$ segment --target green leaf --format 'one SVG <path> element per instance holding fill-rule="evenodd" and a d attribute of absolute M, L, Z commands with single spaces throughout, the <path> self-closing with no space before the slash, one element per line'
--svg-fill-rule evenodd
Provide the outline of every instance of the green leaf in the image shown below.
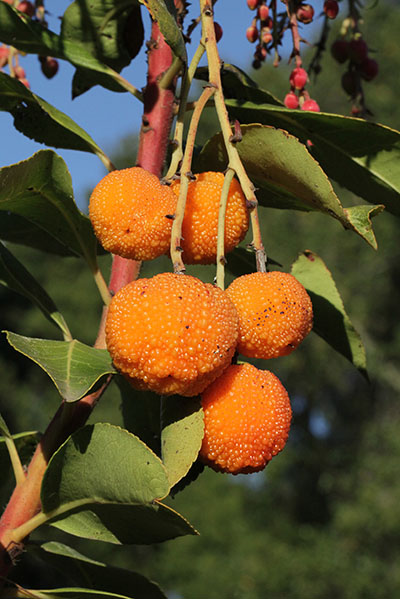
<path fill-rule="evenodd" d="M 41 150 L 25 161 L 0 169 L 0 227 L 3 239 L 29 245 L 30 238 L 16 238 L 15 233 L 9 227 L 9 215 L 16 215 L 20 223 L 24 220 L 32 230 L 33 247 L 39 247 L 44 251 L 50 251 L 61 246 L 65 255 L 80 256 L 84 257 L 93 271 L 96 270 L 96 260 L 97 242 L 89 219 L 77 207 L 73 199 L 73 194 L 71 176 L 63 159 L 51 150 Z"/>
<path fill-rule="evenodd" d="M 158 455 L 161 455 L 160 440 L 160 407 L 161 399 L 159 395 L 150 391 L 139 391 L 133 388 L 123 376 L 119 375 L 113 377 L 113 382 L 117 383 L 121 396 L 121 409 L 125 428 L 138 437 L 150 448 Z"/>
<path fill-rule="evenodd" d="M 194 535 L 198 534 L 188 521 L 175 511 L 158 500 L 150 504 L 136 505 L 127 505 L 111 503 L 105 504 L 97 503 L 87 504 L 85 508 L 81 507 L 75 514 L 71 511 L 65 517 L 53 518 L 49 524 L 72 535 L 115 544 L 150 544 L 162 542 L 186 535 Z"/>
<path fill-rule="evenodd" d="M 121 79 L 118 73 L 91 55 L 82 43 L 71 42 L 62 38 L 36 21 L 27 17 L 23 14 L 4 2 L 0 2 L 0 41 L 13 46 L 23 52 L 41 55 L 48 55 L 67 60 L 77 67 L 85 68 L 102 74 L 102 82 L 107 78 L 110 87 L 118 86 L 120 91 L 127 91 L 127 87 Z"/>
<path fill-rule="evenodd" d="M 377 242 L 372 227 L 371 218 L 382 212 L 386 208 L 382 205 L 370 206 L 372 205 L 359 205 L 343 209 L 347 216 L 349 221 L 357 232 L 375 249 L 377 248 Z"/>
<path fill-rule="evenodd" d="M 276 104 L 270 93 L 255 86 L 254 82 L 248 83 L 229 64 L 227 71 L 222 70 L 222 78 L 228 111 L 231 119 L 237 119 L 242 123 L 258 123 L 286 130 L 306 144 L 309 139 L 312 143 L 310 151 L 328 176 L 370 204 L 384 204 L 388 211 L 400 216 L 400 132 L 385 126 L 356 118 L 326 113 L 287 109 Z"/>
<path fill-rule="evenodd" d="M 139 439 L 127 431 L 117 426 L 104 423 L 98 423 L 93 425 L 87 425 L 72 435 L 53 456 L 44 476 L 41 493 L 42 507 L 45 513 L 52 512 L 68 504 L 79 502 L 83 505 L 93 503 L 132 504 L 130 505 L 146 504 L 166 496 L 169 490 L 169 486 L 166 471 L 160 459 Z"/>
<path fill-rule="evenodd" d="M 90 3 L 90 10 L 83 9 L 81 0 L 76 0 L 69 5 L 62 18 L 61 37 L 64 41 L 81 43 L 90 54 L 119 73 L 138 53 L 143 43 L 144 35 L 140 6 L 126 0 L 95 0 Z M 111 87 L 109 77 L 104 78 L 101 73 L 78 68 L 73 80 L 73 98 L 99 83 L 106 87 L 121 91 L 118 85 L 113 80 Z"/>
<path fill-rule="evenodd" d="M 96 154 L 106 166 L 110 164 L 110 160 L 103 151 L 83 129 L 68 116 L 32 92 L 16 79 L 0 71 L 0 110 L 10 112 L 14 119 L 15 128 L 29 138 L 52 147 L 77 150 Z"/>
<path fill-rule="evenodd" d="M 54 568 L 57 573 L 59 584 L 67 580 L 70 585 L 80 586 L 84 585 L 97 590 L 117 593 L 138 599 L 165 599 L 165 595 L 156 584 L 137 572 L 111 566 L 102 562 L 91 559 L 65 544 L 57 542 L 48 542 L 38 546 L 28 546 L 28 550 L 45 562 L 47 568 Z"/>
<path fill-rule="evenodd" d="M 200 403 L 197 399 L 174 396 L 162 399 L 162 413 L 161 418 L 162 426 L 161 441 L 162 459 L 167 471 L 171 488 L 186 475 L 198 455 L 204 434 L 203 410 Z"/>
<path fill-rule="evenodd" d="M 187 64 L 187 57 L 186 46 L 181 31 L 176 22 L 176 12 L 173 0 L 139 0 L 149 11 L 153 20 L 157 21 L 161 32 L 175 55 L 177 57 L 181 60 L 183 64 Z"/>
<path fill-rule="evenodd" d="M 8 341 L 13 348 L 38 364 L 50 377 L 65 401 L 73 402 L 82 398 L 106 375 L 115 373 L 108 350 L 92 348 L 76 340 L 68 341 L 59 341 L 25 337 L 14 333 L 5 331 Z"/>
<path fill-rule="evenodd" d="M 355 213 L 344 209 L 335 193 L 327 176 L 305 146 L 295 137 L 285 131 L 264 125 L 254 124 L 241 126 L 243 138 L 237 147 L 241 159 L 250 178 L 258 189 L 257 195 L 260 205 L 278 208 L 287 208 L 305 210 L 318 210 L 336 218 L 347 229 L 352 229 L 376 249 L 376 242 L 371 226 L 370 218 L 382 210 L 384 206 L 370 207 L 367 211 L 357 210 L 357 218 L 354 218 Z M 227 162 L 226 153 L 222 135 L 217 133 L 204 147 L 199 157 L 199 170 L 225 170 Z"/>
<path fill-rule="evenodd" d="M 169 492 L 169 483 L 166 471 L 160 459 L 139 439 L 127 431 L 109 424 L 95 424 L 81 429 L 72 435 L 53 456 L 44 475 L 41 494 L 42 510 L 51 518 L 50 523 L 68 533 L 83 537 L 115 543 L 154 543 L 185 534 L 195 534 L 194 530 L 181 516 L 157 501 Z"/>
<path fill-rule="evenodd" d="M 307 249 L 294 263 L 291 270 L 292 274 L 301 282 L 308 292 L 312 300 L 314 315 L 314 323 L 313 330 L 337 351 L 345 357 L 368 379 L 365 350 L 360 337 L 351 322 L 346 312 L 340 295 L 330 272 L 321 258 Z"/>
<path fill-rule="evenodd" d="M 57 308 L 53 301 L 46 292 L 36 280 L 0 241 L 0 284 L 1 284 L 29 299 L 32 303 L 36 304 L 48 320 L 57 326 L 66 337 L 70 336 L 69 330 L 64 318 Z"/>

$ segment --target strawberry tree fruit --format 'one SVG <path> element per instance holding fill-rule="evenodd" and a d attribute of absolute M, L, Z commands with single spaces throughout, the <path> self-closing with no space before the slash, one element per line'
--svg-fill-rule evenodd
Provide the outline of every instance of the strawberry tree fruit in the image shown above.
<path fill-rule="evenodd" d="M 292 109 L 297 109 L 299 105 L 299 100 L 296 94 L 292 91 L 291 91 L 285 96 L 284 100 L 284 104 L 287 108 Z"/>
<path fill-rule="evenodd" d="M 304 88 L 307 82 L 308 78 L 307 72 L 303 68 L 299 67 L 296 67 L 291 73 L 289 80 L 292 87 L 298 90 L 300 90 Z"/>
<path fill-rule="evenodd" d="M 360 65 L 359 69 L 360 75 L 364 80 L 368 81 L 372 81 L 378 74 L 379 70 L 379 66 L 376 60 L 369 57 L 367 57 Z"/>
<path fill-rule="evenodd" d="M 339 5 L 337 1 L 338 0 L 325 0 L 323 8 L 323 10 L 327 18 L 331 19 L 335 19 L 339 11 Z"/>
<path fill-rule="evenodd" d="M 344 39 L 336 39 L 331 46 L 331 54 L 336 61 L 341 64 L 345 63 L 349 58 L 349 42 Z"/>

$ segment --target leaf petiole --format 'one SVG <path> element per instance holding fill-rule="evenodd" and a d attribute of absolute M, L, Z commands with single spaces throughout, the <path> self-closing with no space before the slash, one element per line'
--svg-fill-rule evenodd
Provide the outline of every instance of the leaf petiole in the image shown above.
<path fill-rule="evenodd" d="M 25 474 L 18 452 L 13 438 L 8 428 L 6 423 L 0 413 L 0 432 L 4 437 L 6 446 L 8 451 L 16 482 L 17 485 L 21 484 L 25 479 Z"/>

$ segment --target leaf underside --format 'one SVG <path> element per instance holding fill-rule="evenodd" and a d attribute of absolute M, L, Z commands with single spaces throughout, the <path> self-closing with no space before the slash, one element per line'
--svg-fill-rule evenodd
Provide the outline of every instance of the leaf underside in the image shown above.
<path fill-rule="evenodd" d="M 360 372 L 368 380 L 365 350 L 361 339 L 346 312 L 340 295 L 330 272 L 320 257 L 308 250 L 301 254 L 292 266 L 291 273 L 301 282 L 308 292 L 312 300 L 314 315 L 314 325 L 313 330 L 338 352 L 348 359 Z"/>
<path fill-rule="evenodd" d="M 37 364 L 49 375 L 60 394 L 68 402 L 77 401 L 86 395 L 104 376 L 115 373 L 108 350 L 92 348 L 76 340 L 68 341 L 59 341 L 26 337 L 10 332 L 6 332 L 7 340 L 14 349 L 33 361 Z"/>

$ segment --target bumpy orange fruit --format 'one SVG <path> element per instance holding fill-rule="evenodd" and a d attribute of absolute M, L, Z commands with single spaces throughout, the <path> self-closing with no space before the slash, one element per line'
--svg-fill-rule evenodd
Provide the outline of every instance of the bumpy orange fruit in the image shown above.
<path fill-rule="evenodd" d="M 112 171 L 97 184 L 91 195 L 89 205 L 89 216 L 96 235 L 103 247 L 108 251 L 126 258 L 137 260 L 150 260 L 166 253 L 169 247 L 172 224 L 171 216 L 174 214 L 177 200 L 175 195 L 168 186 L 162 185 L 156 176 L 140 167 L 132 167 L 127 169 Z"/>
<path fill-rule="evenodd" d="M 230 363 L 236 347 L 238 332 L 238 318 L 234 306 L 224 291 L 210 284 L 206 284 L 193 276 L 162 273 L 150 279 L 139 279 L 123 287 L 111 300 L 106 323 L 106 343 L 116 368 L 128 377 L 134 388 L 149 389 L 164 395 L 176 394 L 191 396 L 198 394 L 219 375 Z"/>
<path fill-rule="evenodd" d="M 277 377 L 269 371 L 262 371 L 249 364 L 230 365 L 220 377 L 209 386 L 202 394 L 202 405 L 204 412 L 205 431 L 200 454 L 201 459 L 215 470 L 234 474 L 256 472 L 262 470 L 272 458 L 282 450 L 287 441 L 291 420 L 291 409 L 288 393 Z"/>
<path fill-rule="evenodd" d="M 187 264 L 210 264 L 216 262 L 219 203 L 224 179 L 223 173 L 217 172 L 206 172 L 196 175 L 196 179 L 189 183 L 186 205 L 182 227 L 182 235 L 183 261 Z M 225 253 L 232 251 L 244 237 L 249 227 L 249 217 L 245 197 L 238 181 L 233 179 L 229 189 L 226 213 L 225 228 Z M 179 197 L 180 182 L 177 180 L 172 182 L 171 188 Z"/>
<path fill-rule="evenodd" d="M 297 279 L 291 274 L 276 271 L 267 273 L 254 273 L 238 277 L 230 285 L 226 291 L 236 307 L 239 315 L 239 332 L 238 351 L 244 356 L 267 359 L 287 355 L 293 351 L 310 332 L 313 324 L 313 312 L 311 300 L 305 289 Z"/>

